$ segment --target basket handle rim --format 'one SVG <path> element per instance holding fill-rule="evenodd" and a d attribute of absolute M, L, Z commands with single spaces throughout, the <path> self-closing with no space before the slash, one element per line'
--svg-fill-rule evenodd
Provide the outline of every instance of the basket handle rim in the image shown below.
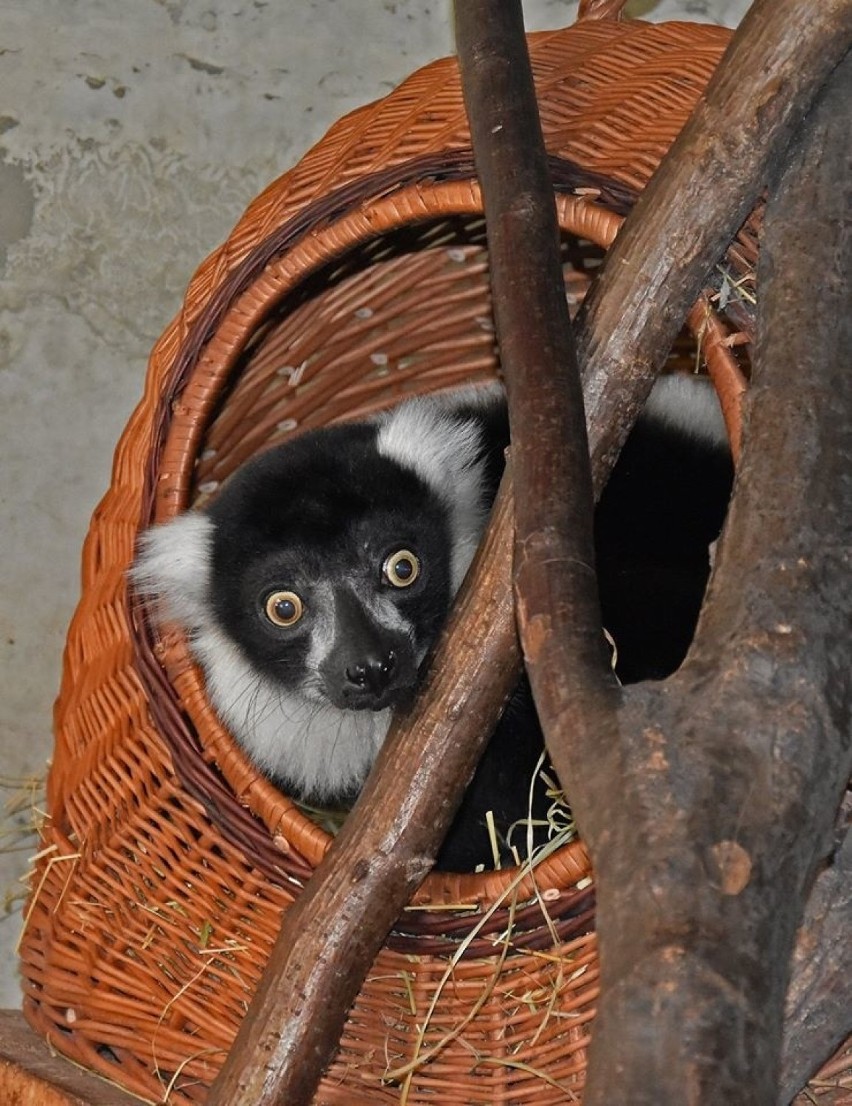
<path fill-rule="evenodd" d="M 605 21 L 621 21 L 624 17 L 623 9 L 626 5 L 627 0 L 580 0 L 579 8 L 576 22 Z"/>

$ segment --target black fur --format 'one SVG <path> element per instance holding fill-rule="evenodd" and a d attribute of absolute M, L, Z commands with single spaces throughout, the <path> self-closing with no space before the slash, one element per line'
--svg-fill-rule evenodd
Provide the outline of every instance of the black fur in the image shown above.
<path fill-rule="evenodd" d="M 595 522 L 596 558 L 603 622 L 617 644 L 617 675 L 623 684 L 667 677 L 681 665 L 692 638 L 710 571 L 709 545 L 720 535 L 733 482 L 733 465 L 729 450 L 722 443 L 709 444 L 664 424 L 640 419 L 624 448 L 598 505 Z M 453 870 L 469 870 L 490 856 L 484 815 L 491 809 L 497 828 L 503 835 L 512 824 L 527 818 L 529 785 L 543 742 L 529 686 L 523 681 L 498 727 L 439 855 L 438 866 Z M 542 819 L 550 802 L 539 780 L 533 794 L 533 819 Z M 497 420 L 491 424 L 497 435 L 493 457 L 507 445 L 508 427 Z M 535 845 L 543 842 L 546 832 L 540 827 L 534 833 Z M 514 840 L 524 850 L 527 836 L 524 830 Z M 512 855 L 503 847 L 504 862 Z"/>
<path fill-rule="evenodd" d="M 298 797 L 328 803 L 347 801 L 361 783 L 389 722 L 389 708 L 404 704 L 416 687 L 420 665 L 445 621 L 454 591 L 500 481 L 509 434 L 505 400 L 488 390 L 482 398 L 463 393 L 443 405 L 440 399 L 420 426 L 400 418 L 334 426 L 304 435 L 249 462 L 231 478 L 202 516 L 180 518 L 146 536 L 135 574 L 137 587 L 163 600 L 184 623 L 206 672 L 211 699 L 261 769 Z M 680 666 L 691 639 L 709 572 L 708 545 L 718 536 L 730 492 L 733 466 L 727 449 L 648 418 L 641 420 L 628 441 L 596 513 L 597 563 L 604 624 L 616 641 L 621 681 L 663 678 Z M 544 745 L 528 685 L 523 680 L 501 719 L 438 857 L 438 867 L 464 871 L 492 861 L 485 814 L 492 812 L 504 862 L 513 858 L 505 840 L 511 825 L 528 817 L 530 784 Z M 304 609 L 302 618 L 283 628 L 268 618 L 268 599 L 280 592 L 297 596 Z M 415 554 L 417 571 L 410 580 L 388 579 L 388 557 L 401 549 Z M 542 819 L 551 800 L 540 778 L 533 788 L 532 818 Z M 388 424 L 404 428 L 391 440 L 380 438 Z M 523 856 L 527 838 L 523 829 L 514 839 Z"/>
<path fill-rule="evenodd" d="M 283 634 L 262 617 L 265 598 L 274 587 L 298 592 L 309 609 L 317 598 L 317 582 L 347 580 L 365 597 L 390 590 L 382 585 L 379 568 L 393 549 L 410 546 L 422 554 L 423 573 L 411 587 L 392 594 L 402 614 L 419 628 L 415 646 L 431 644 L 445 619 L 450 600 L 449 537 L 445 510 L 435 494 L 417 476 L 375 452 L 376 427 L 368 424 L 324 428 L 262 455 L 238 471 L 207 511 L 217 526 L 212 559 L 212 588 L 218 620 L 261 672 L 282 682 L 299 681 L 306 658 L 307 636 L 305 625 L 297 625 Z M 389 701 L 399 701 L 412 692 L 418 674 L 412 656 Z M 358 645 L 351 634 L 342 652 Z M 376 709 L 388 703 L 364 703 Z"/>

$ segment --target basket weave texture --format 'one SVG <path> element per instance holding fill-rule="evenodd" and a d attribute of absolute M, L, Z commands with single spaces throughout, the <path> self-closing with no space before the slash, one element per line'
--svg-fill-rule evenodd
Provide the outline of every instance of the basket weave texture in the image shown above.
<path fill-rule="evenodd" d="M 281 917 L 328 848 L 329 837 L 256 772 L 217 721 L 179 631 L 157 628 L 127 591 L 125 575 L 140 529 L 199 502 L 252 453 L 302 430 L 384 407 L 405 395 L 492 377 L 497 371 L 480 200 L 455 61 L 444 59 L 416 73 L 389 97 L 345 117 L 297 166 L 258 195 L 225 243 L 196 271 L 179 314 L 153 350 L 144 395 L 117 447 L 111 486 L 95 513 L 84 550 L 82 598 L 68 636 L 42 851 L 36 865 L 21 952 L 26 1016 L 58 1050 L 151 1101 L 201 1102 L 227 1052 L 268 957 Z M 534 871 L 430 876 L 378 957 L 348 1020 L 338 1056 L 322 1083 L 317 1103 L 491 1103 L 579 1101 L 598 984 L 591 875 L 584 847 L 577 841 L 553 853 Z M 531 55 L 565 240 L 566 290 L 579 301 L 601 253 L 687 117 L 728 42 L 729 31 L 709 26 L 589 20 L 562 31 L 530 36 Z M 733 396 L 743 385 L 720 318 L 704 302 L 691 319 L 715 379 Z M 729 258 L 742 274 L 754 257 L 747 233 Z M 410 1073 L 387 1083 L 386 1074 L 411 1064 Z"/>

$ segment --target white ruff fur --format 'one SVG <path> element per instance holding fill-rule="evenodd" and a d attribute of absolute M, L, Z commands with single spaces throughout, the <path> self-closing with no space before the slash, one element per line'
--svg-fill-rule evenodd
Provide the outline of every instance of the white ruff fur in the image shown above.
<path fill-rule="evenodd" d="M 205 622 L 209 617 L 208 601 L 210 566 L 213 536 L 213 523 L 206 515 L 196 512 L 188 512 L 164 524 L 156 526 L 141 535 L 137 559 L 130 571 L 130 577 L 139 594 L 154 602 L 159 617 L 173 620 L 187 629 L 194 629 L 202 618 Z"/>
<path fill-rule="evenodd" d="M 711 446 L 724 446 L 728 443 L 727 431 L 717 395 L 710 381 L 705 378 L 674 373 L 662 377 L 656 381 L 643 410 L 643 417 Z"/>
<path fill-rule="evenodd" d="M 168 523 L 153 528 L 142 537 L 139 556 L 130 576 L 140 594 L 154 600 L 159 617 L 175 620 L 186 630 L 193 654 L 205 672 L 208 697 L 225 725 L 262 772 L 289 781 L 298 792 L 320 799 L 361 787 L 389 728 L 392 712 L 347 711 L 295 691 L 289 693 L 257 672 L 235 644 L 212 622 L 209 583 L 213 522 L 205 515 L 190 511 Z"/>
<path fill-rule="evenodd" d="M 446 397 L 423 397 L 409 401 L 380 418 L 377 440 L 378 453 L 413 471 L 440 497 L 449 512 L 451 539 L 451 586 L 453 594 L 458 590 L 479 544 L 489 509 L 483 502 L 483 467 L 476 462 L 481 443 L 480 429 L 474 421 L 453 418 L 451 401 Z"/>
<path fill-rule="evenodd" d="M 286 693 L 275 682 L 260 676 L 226 635 L 212 628 L 193 635 L 193 649 L 206 674 L 208 694 L 220 717 L 261 771 L 290 783 L 297 792 L 320 800 L 360 789 L 390 727 L 391 711 L 346 711 L 295 693 Z"/>

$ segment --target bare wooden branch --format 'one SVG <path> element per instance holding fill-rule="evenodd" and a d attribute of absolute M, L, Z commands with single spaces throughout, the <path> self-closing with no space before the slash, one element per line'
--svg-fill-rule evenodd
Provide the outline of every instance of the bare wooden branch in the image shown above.
<path fill-rule="evenodd" d="M 520 0 L 468 0 L 456 7 L 456 34 L 465 98 L 485 208 L 496 327 L 509 400 L 514 482 L 516 487 L 514 570 L 515 592 L 524 657 L 552 757 L 559 757 L 563 781 L 577 777 L 574 755 L 590 744 L 606 744 L 605 734 L 614 727 L 618 688 L 610 667 L 602 630 L 594 566 L 592 485 L 581 387 L 559 258 L 557 221 L 528 56 Z"/>
<path fill-rule="evenodd" d="M 817 5 L 794 0 L 755 0 L 739 27 L 695 111 L 640 198 L 607 257 L 605 267 L 584 308 L 578 342 L 588 418 L 594 417 L 614 374 L 626 380 L 615 417 L 592 452 L 592 469 L 597 482 L 612 466 L 659 369 L 701 287 L 755 202 L 779 165 L 790 140 L 818 89 L 848 49 L 852 32 L 852 1 L 823 0 Z"/>
<path fill-rule="evenodd" d="M 820 873 L 808 898 L 805 917 L 798 933 L 785 1011 L 780 1088 L 777 1106 L 787 1106 L 806 1082 L 852 1031 L 852 847 L 852 832 L 847 831 L 843 843 L 834 853 L 831 864 Z"/>
<path fill-rule="evenodd" d="M 323 1070 L 337 1046 L 347 1012 L 390 928 L 430 869 L 485 744 L 521 671 L 512 608 L 505 600 L 511 589 L 509 543 L 504 539 L 511 530 L 511 492 L 501 489 L 490 527 L 413 709 L 388 737 L 367 786 L 314 878 L 287 912 L 258 991 L 208 1101 L 211 1106 L 299 1106 L 310 1102 Z"/>
<path fill-rule="evenodd" d="M 599 801 L 583 826 L 598 868 L 598 925 L 602 959 L 602 991 L 585 1097 L 586 1106 L 608 1102 L 765 1104 L 776 1102 L 784 998 L 793 943 L 813 874 L 831 846 L 834 816 L 852 764 L 849 739 L 852 690 L 847 636 L 852 606 L 848 585 L 848 561 L 852 540 L 850 323 L 849 152 L 842 133 L 852 85 L 852 57 L 846 57 L 804 129 L 806 137 L 768 206 L 758 279 L 760 310 L 754 381 L 749 393 L 743 461 L 708 600 L 687 663 L 668 684 L 627 689 L 620 721 L 621 794 L 614 796 L 588 777 L 580 781 Z"/>

